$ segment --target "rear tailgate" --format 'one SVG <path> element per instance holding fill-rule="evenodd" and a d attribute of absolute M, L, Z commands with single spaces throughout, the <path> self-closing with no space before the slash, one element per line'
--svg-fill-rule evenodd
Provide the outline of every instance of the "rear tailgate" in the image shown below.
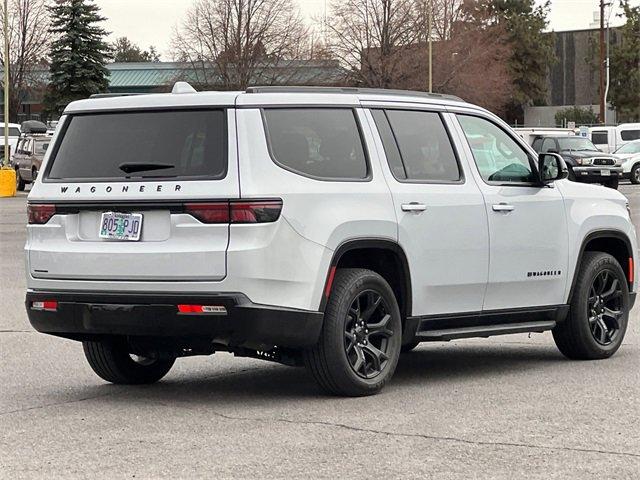
<path fill-rule="evenodd" d="M 29 198 L 32 212 L 45 211 L 52 205 L 55 212 L 46 222 L 29 224 L 28 245 L 30 273 L 34 278 L 86 280 L 195 281 L 216 281 L 226 277 L 226 254 L 229 238 L 229 223 L 224 211 L 227 200 L 239 198 L 237 155 L 235 144 L 235 114 L 233 109 L 212 108 L 206 109 L 85 113 L 66 117 L 42 176 Z M 136 241 L 101 237 L 100 232 L 108 212 L 142 215 L 142 223 L 139 237 Z"/>

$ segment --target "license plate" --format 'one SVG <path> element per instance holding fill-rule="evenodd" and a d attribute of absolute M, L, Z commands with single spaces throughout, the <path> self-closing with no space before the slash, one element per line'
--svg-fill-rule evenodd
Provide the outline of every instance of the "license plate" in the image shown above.
<path fill-rule="evenodd" d="M 602 177 L 603 176 L 609 176 L 611 175 L 611 171 L 609 170 L 602 170 L 600 172 Z"/>
<path fill-rule="evenodd" d="M 105 239 L 110 239 L 128 241 L 138 241 L 141 235 L 143 215 L 135 213 L 102 212 L 99 233 L 99 237 Z"/>

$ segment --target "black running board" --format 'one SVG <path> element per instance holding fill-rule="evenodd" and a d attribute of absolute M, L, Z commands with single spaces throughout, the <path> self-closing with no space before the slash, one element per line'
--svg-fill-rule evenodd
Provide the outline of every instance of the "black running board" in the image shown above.
<path fill-rule="evenodd" d="M 556 325 L 556 321 L 550 320 L 548 321 L 539 321 L 516 323 L 489 325 L 483 325 L 474 326 L 422 331 L 415 334 L 416 340 L 421 341 L 447 341 L 457 339 L 466 338 L 481 337 L 485 338 L 490 336 L 521 333 L 539 333 L 553 329 Z"/>

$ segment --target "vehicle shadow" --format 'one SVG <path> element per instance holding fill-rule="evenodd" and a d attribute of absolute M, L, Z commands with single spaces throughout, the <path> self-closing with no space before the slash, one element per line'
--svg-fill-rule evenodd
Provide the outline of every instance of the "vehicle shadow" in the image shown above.
<path fill-rule="evenodd" d="M 101 401 L 116 402 L 120 401 L 145 403 L 151 400 L 163 403 L 179 402 L 194 406 L 214 402 L 219 405 L 229 405 L 241 401 L 243 405 L 272 403 L 277 404 L 283 400 L 306 401 L 317 401 L 322 398 L 329 399 L 336 398 L 322 393 L 305 369 L 271 364 L 255 363 L 245 369 L 218 371 L 211 374 L 201 372 L 192 376 L 169 376 L 157 384 L 148 386 L 126 387 L 104 385 L 103 389 L 113 389 L 114 394 L 105 396 Z M 441 384 L 449 384 L 453 389 L 468 382 L 477 382 L 478 378 L 495 378 L 527 370 L 534 376 L 538 370 L 555 367 L 561 362 L 570 365 L 553 346 L 546 345 L 514 346 L 510 345 L 492 344 L 484 346 L 470 345 L 422 346 L 416 351 L 402 355 L 393 379 L 384 392 L 391 392 L 408 386 L 429 388 Z"/>

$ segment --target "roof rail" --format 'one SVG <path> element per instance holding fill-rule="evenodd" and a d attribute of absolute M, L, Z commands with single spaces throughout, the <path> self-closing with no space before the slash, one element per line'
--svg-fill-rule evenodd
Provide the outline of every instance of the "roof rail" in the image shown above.
<path fill-rule="evenodd" d="M 327 87 L 305 86 L 255 86 L 247 88 L 246 93 L 314 93 L 337 94 L 373 94 L 382 95 L 405 96 L 436 99 L 443 99 L 462 102 L 464 100 L 456 96 L 446 94 L 432 93 L 417 91 L 376 88 L 344 87 Z"/>
<path fill-rule="evenodd" d="M 133 96 L 146 95 L 146 93 L 102 93 L 98 94 L 93 94 L 88 97 L 94 99 L 99 98 L 109 98 L 118 97 Z"/>

